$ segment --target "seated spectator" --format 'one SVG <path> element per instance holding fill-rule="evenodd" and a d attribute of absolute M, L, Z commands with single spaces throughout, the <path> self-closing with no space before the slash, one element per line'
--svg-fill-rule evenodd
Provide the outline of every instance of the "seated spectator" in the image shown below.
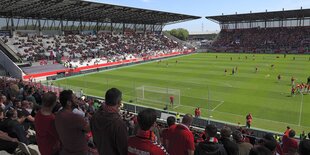
<path fill-rule="evenodd" d="M 16 120 L 11 118 L 7 118 L 8 120 L 6 122 L 6 127 L 7 131 L 4 131 L 8 133 L 10 137 L 17 138 L 18 140 L 19 141 L 26 144 L 27 145 L 29 144 L 29 140 L 28 140 L 26 131 L 25 130 L 23 125 L 22 125 L 25 120 L 27 116 L 27 112 L 26 114 L 25 111 L 21 110 L 17 110 L 17 118 Z"/>
<path fill-rule="evenodd" d="M 57 114 L 55 118 L 55 123 L 56 129 L 60 139 L 62 146 L 60 153 L 60 155 L 66 155 L 70 154 L 81 155 L 86 155 L 88 150 L 87 142 L 84 134 L 89 131 L 89 127 L 88 123 L 84 120 L 84 118 L 72 112 L 74 105 L 77 104 L 77 99 L 76 97 L 71 90 L 65 90 L 60 93 L 59 99 L 63 109 L 59 112 Z"/>
<path fill-rule="evenodd" d="M 13 154 L 18 146 L 18 140 L 15 138 L 11 138 L 10 135 L 9 137 L 7 133 L 3 132 L 0 129 L 0 150 L 3 150 L 11 154 Z"/>
<path fill-rule="evenodd" d="M 91 120 L 91 128 L 93 135 L 94 142 L 100 154 L 115 155 L 127 155 L 128 151 L 127 137 L 127 129 L 124 122 L 121 117 L 119 113 L 119 109 L 121 105 L 122 97 L 122 92 L 116 88 L 111 88 L 106 92 L 105 97 L 105 105 L 97 111 L 94 115 Z"/>
<path fill-rule="evenodd" d="M 298 143 L 296 139 L 294 139 L 295 135 L 295 131 L 294 130 L 290 130 L 288 136 L 286 135 L 284 135 L 282 139 L 282 143 L 283 153 L 285 154 L 291 152 L 297 152 L 298 147 Z"/>
<path fill-rule="evenodd" d="M 238 155 L 239 153 L 239 149 L 237 144 L 235 143 L 237 142 L 232 141 L 231 137 L 232 133 L 231 129 L 229 127 L 226 127 L 222 128 L 222 129 L 220 133 L 221 133 L 221 138 L 219 140 L 220 143 L 223 144 L 224 147 L 228 155 Z"/>
<path fill-rule="evenodd" d="M 182 123 L 177 125 L 175 128 L 175 129 L 168 138 L 168 152 L 172 155 L 193 155 L 195 150 L 194 137 L 192 133 L 189 128 L 190 128 L 191 125 L 193 120 L 193 116 L 191 114 L 187 114 L 183 116 Z"/>
<path fill-rule="evenodd" d="M 195 155 L 227 155 L 226 151 L 223 145 L 218 143 L 220 142 L 218 140 L 216 137 L 217 133 L 217 129 L 215 125 L 210 124 L 206 126 L 205 131 L 206 135 L 206 139 L 204 142 L 200 142 L 197 147 L 195 151 Z"/>
<path fill-rule="evenodd" d="M 304 140 L 300 142 L 298 151 L 299 153 L 299 155 L 309 155 L 310 151 L 310 140 Z"/>
<path fill-rule="evenodd" d="M 163 130 L 162 133 L 162 137 L 161 135 L 162 140 L 161 140 L 164 147 L 168 148 L 168 142 L 169 144 L 168 140 L 169 138 L 167 137 L 171 136 L 172 133 L 176 126 L 175 121 L 176 123 L 176 118 L 174 116 L 170 116 L 167 118 L 167 122 L 168 128 Z"/>
<path fill-rule="evenodd" d="M 156 137 L 154 133 L 150 129 L 155 126 L 156 118 L 156 111 L 152 109 L 145 109 L 138 114 L 138 123 L 140 127 L 140 129 L 137 134 L 138 135 L 129 138 L 128 141 L 128 155 L 139 155 L 143 154 L 154 155 L 166 155 L 168 154 L 164 147 L 159 144 L 156 142 L 158 137 Z"/>
<path fill-rule="evenodd" d="M 60 143 L 58 135 L 55 126 L 55 117 L 52 111 L 56 104 L 56 100 L 57 98 L 55 93 L 49 92 L 43 95 L 43 106 L 40 111 L 39 111 L 35 117 L 36 138 L 40 152 L 43 155 L 51 155 L 57 153 L 60 149 Z"/>
<path fill-rule="evenodd" d="M 245 139 L 242 134 L 239 130 L 235 130 L 232 135 L 234 140 L 235 140 L 238 146 L 239 150 L 239 155 L 248 155 L 250 151 L 253 147 L 253 145 L 245 141 Z"/>
<path fill-rule="evenodd" d="M 260 145 L 264 146 L 270 150 L 270 152 L 271 150 L 273 154 L 276 154 L 283 155 L 283 153 L 282 149 L 280 145 L 276 140 L 273 135 L 274 134 L 269 133 L 265 135 L 264 136 L 260 141 L 259 140 Z"/>
<path fill-rule="evenodd" d="M 255 146 L 257 147 L 253 147 L 250 151 L 248 155 L 273 155 L 271 151 L 267 148 L 263 146 Z"/>

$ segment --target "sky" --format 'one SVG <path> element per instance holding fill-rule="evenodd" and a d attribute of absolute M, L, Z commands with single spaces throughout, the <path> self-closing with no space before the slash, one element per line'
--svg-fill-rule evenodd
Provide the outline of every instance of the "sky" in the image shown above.
<path fill-rule="evenodd" d="M 165 26 L 164 30 L 168 30 L 176 28 L 183 28 L 187 29 L 191 33 L 211 32 L 215 32 L 221 30 L 218 24 L 213 22 L 206 19 L 205 18 L 207 16 L 222 15 L 222 13 L 225 15 L 238 13 L 239 14 L 243 13 L 256 12 L 275 11 L 281 11 L 284 7 L 284 10 L 300 9 L 301 7 L 305 9 L 310 7 L 310 0 L 87 0 L 92 1 L 111 4 L 126 6 L 148 9 L 178 13 L 199 16 L 203 18 L 196 20 Z"/>

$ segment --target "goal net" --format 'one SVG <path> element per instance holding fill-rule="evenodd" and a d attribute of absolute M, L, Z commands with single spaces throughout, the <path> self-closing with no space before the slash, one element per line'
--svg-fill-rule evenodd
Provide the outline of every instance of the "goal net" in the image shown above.
<path fill-rule="evenodd" d="M 180 105 L 180 90 L 176 89 L 164 88 L 160 87 L 148 86 L 139 86 L 141 87 L 136 87 L 136 98 L 138 103 L 149 104 L 156 104 L 166 106 L 166 105 L 171 106 L 170 103 L 170 99 L 172 96 L 173 100 L 173 106 L 175 107 L 179 105 Z"/>

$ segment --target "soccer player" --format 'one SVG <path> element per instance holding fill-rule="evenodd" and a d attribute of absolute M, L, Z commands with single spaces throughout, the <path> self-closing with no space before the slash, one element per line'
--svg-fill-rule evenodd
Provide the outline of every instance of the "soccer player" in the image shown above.
<path fill-rule="evenodd" d="M 235 73 L 235 69 L 233 67 L 232 71 L 232 75 L 236 74 Z"/>
<path fill-rule="evenodd" d="M 294 96 L 295 94 L 295 90 L 296 90 L 294 86 L 292 86 L 291 91 L 291 96 Z"/>
<path fill-rule="evenodd" d="M 227 69 L 225 69 L 224 71 L 225 73 L 225 77 L 227 74 Z"/>
<path fill-rule="evenodd" d="M 237 65 L 235 68 L 235 73 L 237 73 L 238 69 Z"/>
<path fill-rule="evenodd" d="M 259 72 L 258 71 L 258 67 L 255 67 L 255 73 Z"/>
<path fill-rule="evenodd" d="M 169 63 L 168 65 L 168 61 L 166 64 L 166 67 L 168 67 Z"/>
<path fill-rule="evenodd" d="M 176 64 L 178 64 L 178 60 L 176 60 Z"/>
<path fill-rule="evenodd" d="M 232 57 L 230 57 L 231 62 L 232 61 Z"/>
<path fill-rule="evenodd" d="M 217 54 L 216 56 L 216 60 L 218 58 Z M 310 58 L 309 57 L 309 59 L 310 59 Z"/>
<path fill-rule="evenodd" d="M 170 104 L 173 108 L 174 100 L 174 96 L 170 96 L 169 98 L 170 100 Z"/>
<path fill-rule="evenodd" d="M 295 78 L 293 77 L 291 77 L 291 85 L 294 86 L 295 84 Z"/>
<path fill-rule="evenodd" d="M 281 75 L 279 74 L 277 78 L 278 78 L 278 81 L 282 80 L 281 79 Z"/>

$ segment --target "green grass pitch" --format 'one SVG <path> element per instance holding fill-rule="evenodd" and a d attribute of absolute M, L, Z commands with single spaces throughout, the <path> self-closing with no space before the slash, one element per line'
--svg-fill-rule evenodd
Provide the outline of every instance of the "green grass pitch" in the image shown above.
<path fill-rule="evenodd" d="M 293 75 L 298 83 L 305 82 L 310 74 L 310 63 L 309 59 L 310 55 L 288 55 L 284 59 L 284 55 L 252 54 L 229 54 L 207 53 L 201 53 L 183 56 L 145 64 L 120 68 L 114 70 L 73 77 L 54 82 L 59 86 L 73 88 L 76 90 L 83 89 L 84 93 L 103 97 L 105 92 L 108 88 L 115 87 L 119 88 L 123 93 L 123 99 L 126 103 L 130 100 L 135 101 L 136 92 L 135 88 L 141 86 L 153 86 L 180 90 L 181 95 L 180 100 L 180 105 L 169 110 L 185 113 L 194 113 L 194 109 L 199 106 L 202 110 L 202 116 L 205 117 L 232 123 L 245 125 L 245 115 L 250 112 L 253 116 L 253 127 L 274 131 L 283 132 L 288 125 L 299 132 L 303 131 L 310 132 L 310 95 L 297 95 L 292 97 L 290 94 L 291 88 L 291 84 L 290 80 Z M 148 102 L 150 103 L 137 103 L 153 107 L 162 109 L 165 105 Z M 238 69 L 235 75 L 231 75 L 232 71 L 236 66 Z M 276 79 L 279 74 L 281 75 L 281 80 Z M 255 70 L 256 66 L 258 69 L 257 73 Z M 224 70 L 227 69 L 226 76 Z M 273 69 L 270 65 L 274 65 Z"/>

